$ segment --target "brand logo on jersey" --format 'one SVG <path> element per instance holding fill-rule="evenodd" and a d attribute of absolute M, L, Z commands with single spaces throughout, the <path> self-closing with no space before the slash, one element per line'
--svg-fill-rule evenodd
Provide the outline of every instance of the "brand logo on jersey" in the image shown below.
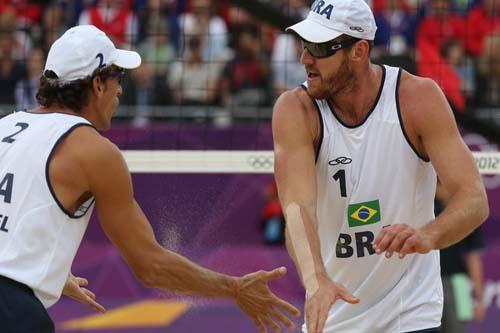
<path fill-rule="evenodd" d="M 371 201 L 354 204 L 349 204 L 347 214 L 349 226 L 352 227 L 362 226 L 376 223 L 380 221 L 381 219 L 379 200 L 375 200 Z"/>
<path fill-rule="evenodd" d="M 350 164 L 352 161 L 352 159 L 344 156 L 340 156 L 342 157 L 338 157 L 333 160 L 331 160 L 327 163 L 331 166 L 335 166 L 341 164 L 345 165 L 346 164 Z"/>

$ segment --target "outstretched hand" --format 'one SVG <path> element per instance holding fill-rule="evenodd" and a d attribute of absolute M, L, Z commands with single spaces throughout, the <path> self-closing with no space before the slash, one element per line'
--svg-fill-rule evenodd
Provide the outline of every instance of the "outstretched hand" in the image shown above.
<path fill-rule="evenodd" d="M 360 300 L 351 294 L 343 285 L 333 282 L 327 277 L 323 277 L 318 280 L 319 289 L 312 295 L 306 297 L 305 310 L 305 314 L 307 330 L 308 333 L 322 333 L 331 307 L 337 300 L 342 300 L 351 304 L 356 304 L 360 302 Z"/>
<path fill-rule="evenodd" d="M 296 316 L 300 316 L 300 311 L 292 305 L 276 296 L 269 288 L 268 283 L 273 280 L 281 279 L 286 273 L 286 267 L 282 267 L 269 271 L 260 271 L 248 274 L 238 279 L 239 284 L 235 300 L 239 307 L 248 315 L 258 328 L 260 333 L 266 333 L 268 327 L 275 332 L 281 332 L 280 323 L 290 329 L 295 327 L 294 323 L 282 312 Z"/>
<path fill-rule="evenodd" d="M 66 283 L 63 290 L 63 295 L 67 296 L 83 304 L 88 305 L 95 310 L 102 313 L 105 312 L 105 308 L 100 304 L 95 301 L 96 297 L 94 293 L 84 287 L 88 286 L 88 282 L 85 278 L 77 277 L 70 273 L 68 276 Z"/>

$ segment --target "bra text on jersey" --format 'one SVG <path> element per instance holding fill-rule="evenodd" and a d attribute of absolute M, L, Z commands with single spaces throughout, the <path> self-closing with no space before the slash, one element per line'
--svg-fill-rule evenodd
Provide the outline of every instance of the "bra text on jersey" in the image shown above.
<path fill-rule="evenodd" d="M 321 0 L 316 0 L 312 6 L 312 10 L 310 11 L 318 13 L 320 15 L 326 15 L 327 19 L 330 19 L 333 9 L 333 5 L 329 4 L 330 5 L 325 6 L 325 1 Z"/>

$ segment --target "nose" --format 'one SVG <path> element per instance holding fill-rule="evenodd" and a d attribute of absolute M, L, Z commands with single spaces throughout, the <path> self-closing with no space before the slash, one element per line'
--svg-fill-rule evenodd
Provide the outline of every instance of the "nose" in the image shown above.
<path fill-rule="evenodd" d="M 122 89 L 121 83 L 118 87 L 118 90 L 117 95 L 120 96 L 121 96 L 121 95 L 123 91 L 123 87 Z"/>
<path fill-rule="evenodd" d="M 301 64 L 306 65 L 310 65 L 314 64 L 315 60 L 315 59 L 310 53 L 307 49 L 308 48 L 303 48 L 300 59 Z"/>

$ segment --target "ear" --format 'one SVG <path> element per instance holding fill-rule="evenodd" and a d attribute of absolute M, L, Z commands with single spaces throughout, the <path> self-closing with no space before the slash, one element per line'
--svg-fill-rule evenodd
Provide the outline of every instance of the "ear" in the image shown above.
<path fill-rule="evenodd" d="M 97 76 L 92 79 L 92 89 L 94 93 L 95 94 L 99 96 L 103 93 L 105 89 L 104 84 L 104 80 L 102 80 L 102 78 L 98 76 Z"/>
<path fill-rule="evenodd" d="M 368 41 L 364 40 L 361 40 L 355 44 L 352 50 L 351 57 L 352 55 L 352 60 L 356 61 L 360 61 L 365 59 L 369 57 L 369 46 L 370 48 Z"/>

